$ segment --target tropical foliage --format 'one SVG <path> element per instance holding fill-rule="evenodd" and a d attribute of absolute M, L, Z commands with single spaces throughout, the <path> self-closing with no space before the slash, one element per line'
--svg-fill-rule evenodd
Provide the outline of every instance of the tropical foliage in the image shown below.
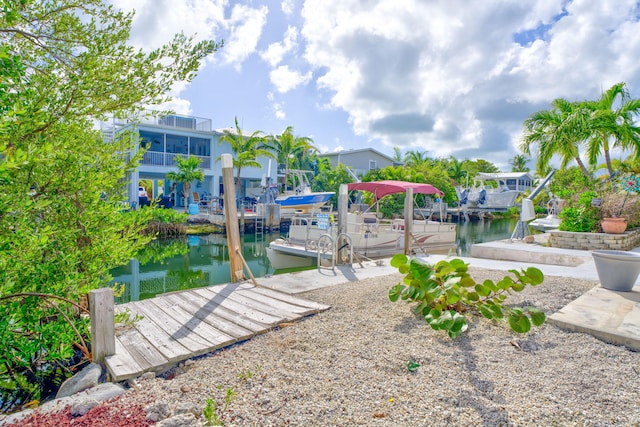
<path fill-rule="evenodd" d="M 613 164 L 610 158 L 610 150 L 615 147 L 631 152 L 637 159 L 640 154 L 640 129 L 634 124 L 640 112 L 640 100 L 630 98 L 625 83 L 618 83 L 603 93 L 600 100 L 573 102 L 560 98 L 553 101 L 551 110 L 545 110 L 534 113 L 524 123 L 524 133 L 520 149 L 527 155 L 532 155 L 535 146 L 537 150 L 537 169 L 540 174 L 547 169 L 554 156 L 560 156 L 561 168 L 565 168 L 571 161 L 575 161 L 583 174 L 590 177 L 592 174 L 582 158 L 586 158 L 590 167 L 595 168 L 599 157 L 604 156 L 607 169 L 610 176 L 614 175 Z"/>
<path fill-rule="evenodd" d="M 176 156 L 175 160 L 178 171 L 171 171 L 166 174 L 167 179 L 173 181 L 178 182 L 183 184 L 184 209 L 186 214 L 188 211 L 188 203 L 190 195 L 190 186 L 193 181 L 204 181 L 204 172 L 200 167 L 201 160 L 191 154 L 189 157 Z"/>
<path fill-rule="evenodd" d="M 432 265 L 399 253 L 392 258 L 391 265 L 399 270 L 404 276 L 401 282 L 389 289 L 389 298 L 393 303 L 401 299 L 409 303 L 417 303 L 414 311 L 425 319 L 434 330 L 445 330 L 451 338 L 456 338 L 468 329 L 468 313 L 478 313 L 488 319 L 497 320 L 507 319 L 509 325 L 514 332 L 524 333 L 529 331 L 532 325 L 539 326 L 543 324 L 546 318 L 545 313 L 535 307 L 512 307 L 505 304 L 508 295 L 514 292 L 521 292 L 527 285 L 536 286 L 542 283 L 544 279 L 542 272 L 535 267 L 519 270 L 509 270 L 513 277 L 508 275 L 497 282 L 486 280 L 481 283 L 475 281 L 468 272 L 468 265 L 460 259 L 444 260 Z"/>
<path fill-rule="evenodd" d="M 258 160 L 259 157 L 273 158 L 274 154 L 270 151 L 267 139 L 263 136 L 261 131 L 254 131 L 251 135 L 245 136 L 238 122 L 238 118 L 235 116 L 235 129 L 225 129 L 223 134 L 220 139 L 220 143 L 225 142 L 229 144 L 231 148 L 233 157 L 233 165 L 236 170 L 236 182 L 240 189 L 240 197 L 244 197 L 243 188 L 240 184 L 241 174 L 242 169 L 249 167 L 261 168 L 262 164 Z"/>
<path fill-rule="evenodd" d="M 73 355 L 75 346 L 88 353 L 86 318 L 79 315 L 77 304 L 82 294 L 109 283 L 109 269 L 125 263 L 151 238 L 139 235 L 149 218 L 149 209 L 123 213 L 126 176 L 140 161 L 139 155 L 127 158 L 136 143 L 132 134 L 126 134 L 112 143 L 105 144 L 100 133 L 94 129 L 94 122 L 111 116 L 134 117 L 144 106 L 161 104 L 175 81 L 192 79 L 201 59 L 220 47 L 209 41 L 198 43 L 181 34 L 159 49 L 146 53 L 127 45 L 133 14 L 119 11 L 99 0 L 66 0 L 48 1 L 2 1 L 3 12 L 0 16 L 0 206 L 0 338 L 4 349 L 0 358 L 0 388 L 15 391 L 17 399 L 39 398 L 38 384 L 45 371 L 56 370 Z M 14 400 L 8 399 L 3 401 L 4 409 Z"/>

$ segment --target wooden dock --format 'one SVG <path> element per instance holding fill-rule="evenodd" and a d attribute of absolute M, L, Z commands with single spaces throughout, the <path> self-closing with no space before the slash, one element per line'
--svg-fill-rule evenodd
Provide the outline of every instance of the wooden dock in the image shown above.
<path fill-rule="evenodd" d="M 285 322 L 291 322 L 325 310 L 330 307 L 269 289 L 245 283 L 235 283 L 168 294 L 149 299 L 116 306 L 115 312 L 128 311 L 132 319 L 137 315 L 143 316 L 141 320 L 116 331 L 116 353 L 106 358 L 106 365 L 113 381 L 120 381 L 135 377 L 149 371 L 159 373 L 189 358 L 205 354 L 266 332 Z"/>

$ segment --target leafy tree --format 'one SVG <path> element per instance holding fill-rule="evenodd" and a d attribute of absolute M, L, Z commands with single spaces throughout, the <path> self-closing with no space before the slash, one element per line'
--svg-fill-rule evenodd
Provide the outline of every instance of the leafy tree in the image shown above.
<path fill-rule="evenodd" d="M 575 103 L 559 98 L 552 102 L 552 109 L 540 111 L 533 114 L 525 120 L 523 140 L 520 147 L 524 154 L 531 155 L 533 146 L 538 145 L 538 158 L 536 166 L 539 173 L 548 166 L 554 155 L 560 155 L 562 168 L 566 167 L 574 159 L 580 169 L 585 176 L 591 176 L 580 156 L 580 146 L 590 137 L 589 121 L 590 111 L 581 103 Z"/>
<path fill-rule="evenodd" d="M 318 152 L 317 148 L 313 146 L 313 140 L 308 137 L 296 137 L 293 132 L 293 127 L 289 126 L 280 135 L 276 135 L 269 137 L 268 145 L 275 153 L 276 158 L 279 164 L 285 164 L 285 187 L 288 182 L 288 170 L 293 169 L 303 169 L 303 165 L 306 158 L 313 152 Z"/>
<path fill-rule="evenodd" d="M 624 82 L 614 85 L 602 94 L 600 99 L 596 101 L 583 103 L 590 111 L 589 123 L 591 130 L 587 143 L 587 154 L 591 165 L 596 164 L 599 156 L 604 155 L 606 166 L 610 177 L 614 173 L 610 156 L 610 149 L 616 147 L 623 149 L 631 149 L 637 159 L 640 155 L 640 129 L 634 123 L 640 112 L 640 100 L 631 98 Z"/>
<path fill-rule="evenodd" d="M 509 162 L 512 166 L 512 172 L 529 172 L 530 168 L 526 165 L 530 159 L 523 154 L 516 154 Z"/>
<path fill-rule="evenodd" d="M 265 138 L 260 131 L 254 131 L 250 136 L 245 136 L 239 125 L 237 115 L 235 118 L 235 129 L 231 130 L 225 129 L 219 141 L 229 143 L 233 154 L 233 165 L 236 170 L 236 181 L 239 186 L 240 182 L 242 168 L 251 167 L 261 168 L 262 166 L 258 160 L 258 157 L 274 157 L 273 153 L 270 151 Z M 240 197 L 244 197 L 243 189 L 240 185 Z"/>
<path fill-rule="evenodd" d="M 401 147 L 395 146 L 394 145 L 393 150 L 394 153 L 392 157 L 394 161 L 398 163 L 402 163 L 404 159 L 404 157 L 400 148 Z"/>
<path fill-rule="evenodd" d="M 166 174 L 167 178 L 172 181 L 183 183 L 183 194 L 185 202 L 184 210 L 186 214 L 188 211 L 188 204 L 190 193 L 190 184 L 194 181 L 204 181 L 204 172 L 200 167 L 201 160 L 191 154 L 189 157 L 176 156 L 175 159 L 178 170 L 176 171 L 171 171 Z"/>
<path fill-rule="evenodd" d="M 497 173 L 501 170 L 492 163 L 483 159 L 471 160 L 466 159 L 462 163 L 462 168 L 468 175 L 470 180 L 475 177 L 480 173 Z"/>
<path fill-rule="evenodd" d="M 22 0 L 2 2 L 3 12 L 0 16 L 0 205 L 0 338 L 5 349 L 0 357 L 0 387 L 14 387 L 25 398 L 38 398 L 38 389 L 24 390 L 29 384 L 37 385 L 42 371 L 59 369 L 57 362 L 70 359 L 75 345 L 87 352 L 89 346 L 83 341 L 88 335 L 86 318 L 78 316 L 77 302 L 82 294 L 109 283 L 109 269 L 125 263 L 151 238 L 139 234 L 149 218 L 148 210 L 122 212 L 127 172 L 136 167 L 141 154 L 128 158 L 137 141 L 128 133 L 110 143 L 104 143 L 101 133 L 92 124 L 111 115 L 118 117 L 134 116 L 146 106 L 159 104 L 167 100 L 166 94 L 175 81 L 192 79 L 201 58 L 220 47 L 210 41 L 197 43 L 181 34 L 165 46 L 146 54 L 127 45 L 133 14 L 119 11 L 99 0 Z"/>
<path fill-rule="evenodd" d="M 341 163 L 334 168 L 332 168 L 328 159 L 324 158 L 322 162 L 319 163 L 319 170 L 316 176 L 311 182 L 312 191 L 332 191 L 336 193 L 331 200 L 331 204 L 337 207 L 337 201 L 339 193 L 340 184 L 346 184 L 354 182 L 353 178 L 347 170 L 345 165 Z"/>
<path fill-rule="evenodd" d="M 428 156 L 428 152 L 424 151 L 416 150 L 411 150 L 405 153 L 404 160 L 405 164 L 411 166 L 417 166 L 425 164 L 430 164 L 434 161 Z"/>

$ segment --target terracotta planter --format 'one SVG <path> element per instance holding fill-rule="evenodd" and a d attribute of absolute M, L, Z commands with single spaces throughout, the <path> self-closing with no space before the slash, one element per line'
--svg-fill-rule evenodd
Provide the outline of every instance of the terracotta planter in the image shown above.
<path fill-rule="evenodd" d="M 610 234 L 621 234 L 625 232 L 627 225 L 625 218 L 621 218 L 615 217 L 617 218 L 603 218 L 601 221 L 601 226 L 604 232 Z"/>
<path fill-rule="evenodd" d="M 611 290 L 628 292 L 632 290 L 640 272 L 640 253 L 614 250 L 593 250 L 592 254 L 595 264 L 597 273 L 603 288 Z"/>

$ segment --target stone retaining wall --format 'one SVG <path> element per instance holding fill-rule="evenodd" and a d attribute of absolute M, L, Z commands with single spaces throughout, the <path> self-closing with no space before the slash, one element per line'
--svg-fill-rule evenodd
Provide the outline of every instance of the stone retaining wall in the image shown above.
<path fill-rule="evenodd" d="M 548 232 L 549 236 L 548 244 L 552 247 L 568 249 L 587 250 L 606 249 L 627 251 L 640 246 L 640 229 L 631 229 L 622 234 L 593 233 L 579 232 L 552 231 Z"/>

